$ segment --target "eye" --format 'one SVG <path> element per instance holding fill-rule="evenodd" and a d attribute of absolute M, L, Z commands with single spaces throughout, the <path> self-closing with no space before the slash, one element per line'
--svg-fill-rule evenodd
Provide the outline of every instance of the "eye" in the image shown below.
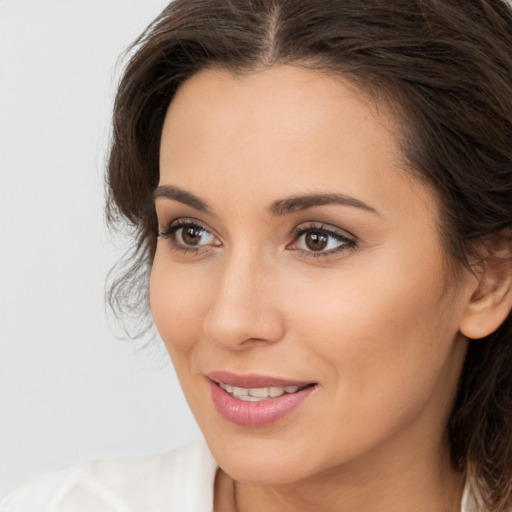
<path fill-rule="evenodd" d="M 183 219 L 179 219 L 171 222 L 167 228 L 159 233 L 159 237 L 168 238 L 171 242 L 173 247 L 179 250 L 191 251 L 199 250 L 208 246 L 217 246 L 221 245 L 219 240 L 209 231 L 203 226 L 191 220 Z"/>
<path fill-rule="evenodd" d="M 289 249 L 302 251 L 309 256 L 327 256 L 351 249 L 355 248 L 356 244 L 356 239 L 336 228 L 322 224 L 318 224 L 314 223 L 307 226 L 299 226 L 294 232 L 294 242 L 288 246 Z"/>

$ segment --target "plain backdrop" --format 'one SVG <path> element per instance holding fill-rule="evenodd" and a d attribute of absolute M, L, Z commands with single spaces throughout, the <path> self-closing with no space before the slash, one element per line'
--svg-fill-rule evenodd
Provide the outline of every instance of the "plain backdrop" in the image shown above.
<path fill-rule="evenodd" d="M 157 369 L 158 364 L 136 352 L 131 342 L 116 340 L 107 323 L 103 298 L 105 275 L 122 249 L 109 241 L 103 219 L 103 174 L 112 99 L 116 81 L 116 61 L 123 50 L 165 6 L 166 0 L 0 0 L 0 496 L 35 474 L 63 468 L 93 457 L 130 456 L 172 449 L 200 435 L 185 402 L 171 366 Z"/>

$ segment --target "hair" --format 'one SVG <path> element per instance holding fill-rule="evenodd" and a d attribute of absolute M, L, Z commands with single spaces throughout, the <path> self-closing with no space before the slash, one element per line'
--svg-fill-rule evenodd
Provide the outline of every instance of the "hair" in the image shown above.
<path fill-rule="evenodd" d="M 442 238 L 451 261 L 468 268 L 470 255 L 475 255 L 478 242 L 494 239 L 512 228 L 512 8 L 505 0 L 226 0 L 174 0 L 132 45 L 115 101 L 107 180 L 107 219 L 111 225 L 129 225 L 134 242 L 131 254 L 111 276 L 108 300 L 116 314 L 150 318 L 147 297 L 149 271 L 155 252 L 158 229 L 152 194 L 159 182 L 159 145 L 165 113 L 180 84 L 203 69 L 219 67 L 238 73 L 252 73 L 277 63 L 290 64 L 337 74 L 370 96 L 386 98 L 400 126 L 400 147 L 413 173 L 431 186 L 439 200 Z M 453 467 L 461 471 L 470 470 L 484 509 L 501 512 L 512 508 L 512 321 L 511 314 L 494 333 L 481 340 L 471 340 L 447 429 Z"/>

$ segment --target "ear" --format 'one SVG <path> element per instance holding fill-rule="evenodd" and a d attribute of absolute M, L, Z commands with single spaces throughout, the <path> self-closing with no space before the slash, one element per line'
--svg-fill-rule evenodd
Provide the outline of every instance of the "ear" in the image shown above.
<path fill-rule="evenodd" d="M 476 279 L 469 301 L 464 310 L 460 320 L 459 329 L 462 334 L 471 339 L 480 339 L 494 332 L 504 321 L 510 313 L 512 308 L 512 249 L 509 236 L 504 236 L 485 248 L 486 255 L 474 270 Z"/>

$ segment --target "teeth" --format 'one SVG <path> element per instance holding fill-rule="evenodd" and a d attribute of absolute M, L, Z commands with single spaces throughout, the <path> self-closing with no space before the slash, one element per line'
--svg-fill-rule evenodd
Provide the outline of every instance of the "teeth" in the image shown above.
<path fill-rule="evenodd" d="M 268 398 L 269 396 L 269 389 L 267 388 L 250 388 L 248 392 L 249 395 L 253 397 L 262 398 Z"/>
<path fill-rule="evenodd" d="M 255 402 L 264 400 L 266 398 L 261 398 L 250 396 L 240 396 L 235 398 L 238 398 L 239 400 L 246 401 Z"/>
<path fill-rule="evenodd" d="M 249 390 L 246 388 L 233 387 L 233 389 L 232 394 L 237 397 L 247 396 L 249 394 Z"/>
<path fill-rule="evenodd" d="M 272 397 L 277 397 L 282 395 L 283 393 L 284 395 L 284 388 L 280 387 L 270 387 L 269 390 L 269 396 Z"/>
<path fill-rule="evenodd" d="M 220 382 L 219 384 L 221 388 L 236 398 L 245 401 L 260 401 L 269 398 L 273 398 L 281 396 L 286 393 L 296 393 L 301 388 L 298 386 L 275 387 L 257 388 L 241 388 Z"/>

